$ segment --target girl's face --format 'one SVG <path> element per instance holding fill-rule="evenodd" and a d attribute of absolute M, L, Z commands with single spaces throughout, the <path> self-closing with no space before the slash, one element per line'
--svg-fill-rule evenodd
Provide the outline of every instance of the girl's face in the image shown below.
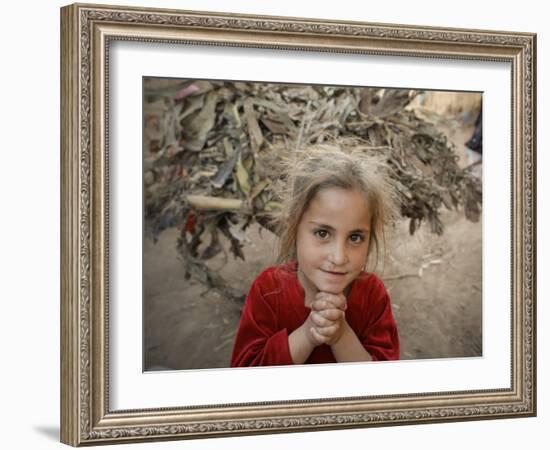
<path fill-rule="evenodd" d="M 296 244 L 299 273 L 299 278 L 305 290 L 310 293 L 321 291 L 337 294 L 341 294 L 362 271 L 367 261 L 370 232 L 370 223 L 371 215 L 363 194 L 356 190 L 349 190 L 341 188 L 328 188 L 319 192 L 313 199 L 302 217 L 298 227 Z"/>

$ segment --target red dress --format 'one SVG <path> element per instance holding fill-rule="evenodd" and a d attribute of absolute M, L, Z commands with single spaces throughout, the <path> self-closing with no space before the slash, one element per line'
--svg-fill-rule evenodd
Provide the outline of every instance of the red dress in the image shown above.
<path fill-rule="evenodd" d="M 231 363 L 231 367 L 256 366 L 293 365 L 287 337 L 305 322 L 311 310 L 304 305 L 304 291 L 297 278 L 297 262 L 267 268 L 261 273 L 252 284 L 243 309 L 233 349 Z M 346 319 L 373 360 L 399 360 L 399 339 L 396 324 L 392 313 L 390 299 L 382 281 L 373 273 L 362 273 L 353 283 L 347 299 Z M 326 363 L 336 363 L 330 346 L 323 344 L 314 349 L 305 364 Z"/>

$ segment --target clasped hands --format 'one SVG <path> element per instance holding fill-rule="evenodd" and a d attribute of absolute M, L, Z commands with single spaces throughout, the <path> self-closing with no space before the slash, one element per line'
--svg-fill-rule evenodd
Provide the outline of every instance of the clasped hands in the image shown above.
<path fill-rule="evenodd" d="M 343 332 L 346 324 L 345 320 L 346 298 L 343 293 L 338 294 L 334 294 L 326 292 L 317 292 L 314 299 L 311 303 L 311 312 L 307 319 L 308 323 L 308 338 L 313 345 L 317 346 L 322 344 L 333 345 L 337 343 Z"/>

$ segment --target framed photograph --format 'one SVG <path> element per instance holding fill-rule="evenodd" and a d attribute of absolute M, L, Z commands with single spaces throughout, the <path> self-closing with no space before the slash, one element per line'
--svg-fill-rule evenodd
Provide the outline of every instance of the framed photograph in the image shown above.
<path fill-rule="evenodd" d="M 536 412 L 536 225 L 535 146 L 536 35 L 528 33 L 443 28 L 76 4 L 61 8 L 61 244 L 61 441 L 72 446 L 130 442 L 535 416 Z"/>

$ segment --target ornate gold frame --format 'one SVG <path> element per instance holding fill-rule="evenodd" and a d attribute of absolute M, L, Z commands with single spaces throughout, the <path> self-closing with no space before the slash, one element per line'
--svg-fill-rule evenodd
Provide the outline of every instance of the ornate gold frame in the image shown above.
<path fill-rule="evenodd" d="M 532 34 L 289 18 L 75 4 L 61 9 L 61 362 L 61 441 L 74 446 L 151 440 L 206 437 L 434 422 L 528 416 L 536 415 L 536 358 L 535 313 L 536 284 L 535 137 L 536 36 Z M 106 74 L 109 43 L 114 40 L 125 40 L 196 43 L 228 46 L 341 52 L 510 62 L 512 67 L 512 282 L 512 353 L 511 358 L 512 386 L 508 389 L 349 399 L 239 405 L 114 412 L 109 409 L 108 384 L 108 301 L 106 290 L 109 281 L 106 263 L 108 252 L 107 141 Z"/>

